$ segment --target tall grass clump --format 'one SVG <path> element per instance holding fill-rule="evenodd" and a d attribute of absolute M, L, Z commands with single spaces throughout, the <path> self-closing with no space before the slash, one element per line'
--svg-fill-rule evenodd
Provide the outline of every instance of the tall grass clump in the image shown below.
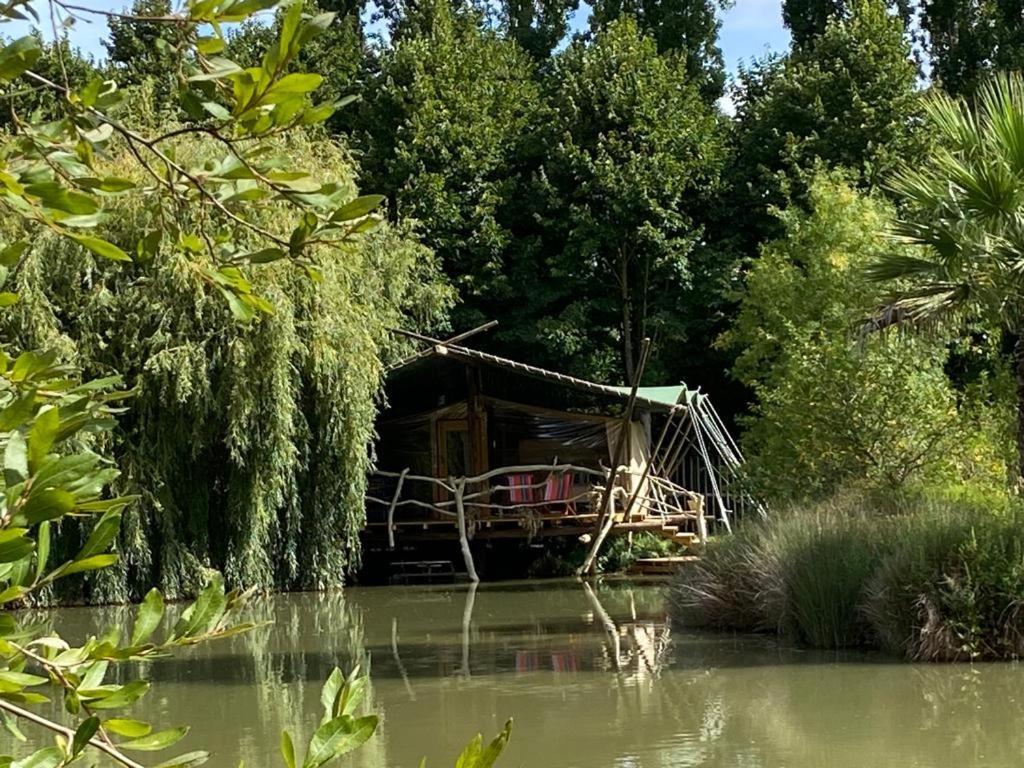
<path fill-rule="evenodd" d="M 799 643 L 822 648 L 876 646 L 914 660 L 947 660 L 1024 657 L 1024 512 L 1017 503 L 918 496 L 878 499 L 864 495 L 842 494 L 827 501 L 775 513 L 769 521 L 744 524 L 734 535 L 712 543 L 698 565 L 681 573 L 669 595 L 675 619 L 687 626 L 776 633 Z"/>
<path fill-rule="evenodd" d="M 681 621 L 697 626 L 759 631 L 773 631 L 800 642 L 828 649 L 857 644 L 863 639 L 864 629 L 858 617 L 861 589 L 880 553 L 881 539 L 861 504 L 851 497 L 841 496 L 808 508 L 783 512 L 764 522 L 747 523 L 733 536 L 714 542 L 697 566 L 683 573 L 671 593 L 674 610 Z"/>
<path fill-rule="evenodd" d="M 911 659 L 947 661 L 971 659 L 1020 658 L 1024 650 L 1024 512 L 1018 507 L 998 516 L 982 509 L 945 509 L 900 521 L 886 555 L 865 585 L 864 613 L 880 646 Z"/>

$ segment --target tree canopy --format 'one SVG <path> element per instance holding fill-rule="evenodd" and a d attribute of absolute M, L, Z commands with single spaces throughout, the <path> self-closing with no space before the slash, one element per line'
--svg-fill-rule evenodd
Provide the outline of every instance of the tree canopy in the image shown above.
<path fill-rule="evenodd" d="M 728 7 L 728 3 L 714 0 L 599 0 L 593 4 L 591 26 L 599 31 L 621 17 L 632 17 L 644 32 L 652 37 L 661 53 L 671 52 L 682 58 L 685 63 L 685 74 L 687 82 L 695 84 L 700 92 L 711 103 L 722 95 L 725 78 L 724 60 L 718 42 L 720 23 L 718 12 Z"/>
<path fill-rule="evenodd" d="M 535 308 L 536 332 L 562 359 L 576 360 L 573 367 L 604 379 L 615 378 L 616 369 L 631 380 L 642 337 L 655 336 L 666 349 L 679 342 L 687 308 L 680 305 L 678 289 L 691 279 L 690 261 L 700 242 L 701 226 L 694 213 L 717 182 L 724 146 L 719 116 L 702 102 L 698 84 L 688 80 L 685 61 L 658 53 L 655 42 L 630 17 L 622 17 L 600 32 L 591 44 L 576 43 L 555 61 L 555 75 L 549 95 L 550 116 L 542 133 L 548 151 L 543 166 L 547 224 L 544 239 L 549 280 L 543 291 L 545 306 Z"/>
<path fill-rule="evenodd" d="M 531 59 L 512 42 L 485 28 L 476 12 L 457 12 L 442 0 L 436 0 L 429 31 L 407 36 L 380 60 L 380 74 L 367 88 L 360 110 L 358 139 L 362 153 L 362 167 L 367 184 L 389 196 L 394 216 L 419 223 L 422 240 L 435 251 L 461 297 L 452 319 L 460 328 L 477 324 L 510 290 L 504 257 L 512 236 L 503 219 L 503 208 L 514 203 L 516 163 L 533 127 L 540 96 Z"/>

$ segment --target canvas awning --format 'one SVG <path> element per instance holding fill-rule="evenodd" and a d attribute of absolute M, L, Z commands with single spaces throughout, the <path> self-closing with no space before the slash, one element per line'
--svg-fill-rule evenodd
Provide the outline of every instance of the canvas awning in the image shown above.
<path fill-rule="evenodd" d="M 638 388 L 637 393 L 638 400 L 654 403 L 660 403 L 669 407 L 680 405 L 691 405 L 695 398 L 702 397 L 698 390 L 690 390 L 685 385 L 652 386 L 642 386 Z M 612 387 L 627 398 L 631 391 L 630 387 Z"/>

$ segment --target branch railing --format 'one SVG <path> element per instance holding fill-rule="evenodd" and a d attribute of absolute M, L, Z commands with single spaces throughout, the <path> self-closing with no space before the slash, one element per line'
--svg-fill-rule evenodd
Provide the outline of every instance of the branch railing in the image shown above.
<path fill-rule="evenodd" d="M 428 510 L 443 516 L 456 516 L 456 487 L 462 486 L 461 500 L 464 506 L 499 512 L 513 512 L 529 509 L 564 507 L 591 500 L 595 491 L 607 477 L 605 472 L 571 464 L 534 464 L 502 467 L 474 476 L 441 478 L 410 473 L 407 469 L 401 472 L 378 470 L 372 473 L 374 477 L 396 482 L 389 499 L 377 494 L 372 486 L 366 497 L 367 503 L 384 506 L 391 518 L 399 507 L 412 507 Z M 560 479 L 567 474 L 593 481 L 577 492 L 575 482 L 572 494 L 549 496 L 538 492 L 548 488 L 552 477 Z M 541 476 L 538 481 L 525 483 L 501 482 L 500 479 L 517 475 Z M 513 501 L 513 492 L 523 492 L 528 498 Z M 425 490 L 422 494 L 408 494 L 410 486 Z"/>
<path fill-rule="evenodd" d="M 608 477 L 607 471 L 566 463 L 519 465 L 502 467 L 474 476 L 441 478 L 413 473 L 378 470 L 367 494 L 368 512 L 384 511 L 389 528 L 394 525 L 396 515 L 405 510 L 422 510 L 432 513 L 440 519 L 457 519 L 458 495 L 463 507 L 477 512 L 476 519 L 504 519 L 506 513 L 520 514 L 528 510 L 550 511 L 553 518 L 585 508 L 592 513 L 594 500 L 603 490 Z M 630 513 L 667 516 L 692 512 L 701 496 L 665 478 L 650 474 L 641 480 L 635 471 L 623 465 L 618 474 L 619 481 L 613 491 L 617 509 L 624 512 L 631 496 L 628 487 L 631 482 L 643 482 L 646 491 L 635 495 Z M 553 488 L 562 490 L 566 474 L 573 477 L 570 493 L 545 493 Z M 530 482 L 513 482 L 510 478 L 529 476 Z"/>
<path fill-rule="evenodd" d="M 468 518 L 471 513 L 473 521 L 520 520 L 541 518 L 552 520 L 595 516 L 597 499 L 607 498 L 610 511 L 628 521 L 638 513 L 642 520 L 651 517 L 691 517 L 696 521 L 700 541 L 707 539 L 703 496 L 688 490 L 664 477 L 620 466 L 615 473 L 567 463 L 504 466 L 478 475 L 441 478 L 412 473 L 408 468 L 400 472 L 377 470 L 372 474 L 371 487 L 366 496 L 370 523 L 380 524 L 373 513 L 383 510 L 389 547 L 395 548 L 396 517 L 408 511 L 427 511 L 437 521 L 456 524 L 468 574 L 473 582 L 478 580 L 469 547 L 472 531 Z M 400 523 L 429 525 L 433 521 L 421 515 L 413 519 L 402 519 Z M 616 477 L 616 483 L 609 494 L 605 493 L 609 477 Z"/>

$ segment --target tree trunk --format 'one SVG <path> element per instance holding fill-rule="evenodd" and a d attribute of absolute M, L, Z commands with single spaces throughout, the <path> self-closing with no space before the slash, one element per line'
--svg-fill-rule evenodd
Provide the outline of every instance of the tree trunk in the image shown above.
<path fill-rule="evenodd" d="M 633 336 L 634 336 L 633 323 L 630 303 L 631 299 L 628 277 L 628 258 L 620 249 L 619 258 L 620 273 L 619 277 L 621 293 L 622 311 L 622 326 L 624 366 L 627 385 L 633 381 L 635 373 L 635 366 Z"/>
<path fill-rule="evenodd" d="M 1024 490 L 1024 336 L 1015 333 L 1013 346 L 1014 368 L 1016 379 L 1017 419 L 1016 434 L 1018 471 L 1017 482 L 1018 490 Z"/>

